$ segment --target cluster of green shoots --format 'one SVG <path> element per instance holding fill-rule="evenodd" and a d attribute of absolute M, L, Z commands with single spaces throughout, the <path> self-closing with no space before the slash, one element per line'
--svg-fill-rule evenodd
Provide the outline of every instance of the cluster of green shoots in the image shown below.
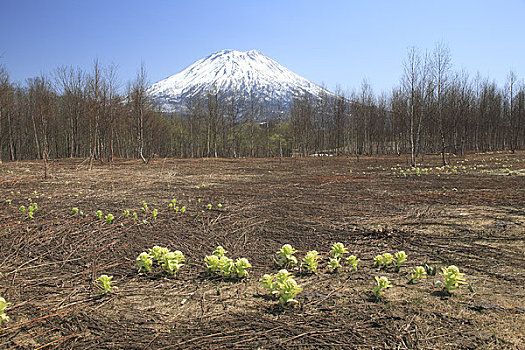
<path fill-rule="evenodd" d="M 79 210 L 79 208 L 75 207 L 73 207 L 72 210 L 73 215 L 77 215 L 77 214 L 81 216 L 85 216 L 84 215 L 83 211 Z"/>
<path fill-rule="evenodd" d="M 10 306 L 11 306 L 11 304 L 6 302 L 6 300 L 2 297 L 0 297 L 0 327 L 3 321 L 9 321 L 9 317 L 6 315 L 5 310 L 7 308 Z"/>
<path fill-rule="evenodd" d="M 380 277 L 376 276 L 375 279 L 377 284 L 375 288 L 372 291 L 373 295 L 378 299 L 380 299 L 384 294 L 387 288 L 391 288 L 392 286 L 387 277 L 383 276 Z"/>
<path fill-rule="evenodd" d="M 106 294 L 118 289 L 118 287 L 111 285 L 115 282 L 111 279 L 113 279 L 113 276 L 109 276 L 104 274 L 100 276 L 96 281 L 95 279 L 95 285 L 99 290 L 100 293 Z"/>
<path fill-rule="evenodd" d="M 247 277 L 249 273 L 247 269 L 252 267 L 248 259 L 244 258 L 238 258 L 234 263 L 234 260 L 226 256 L 227 252 L 222 246 L 218 246 L 213 252 L 212 255 L 205 256 L 204 260 L 208 269 L 210 273 L 220 276 L 225 279 L 243 279 Z"/>
<path fill-rule="evenodd" d="M 328 266 L 332 272 L 338 271 L 343 265 L 343 261 L 346 261 L 354 272 L 358 269 L 358 264 L 360 260 L 355 255 L 351 255 L 345 258 L 345 254 L 348 254 L 348 250 L 342 243 L 338 242 L 332 245 L 329 255 Z M 282 268 L 291 268 L 298 264 L 298 260 L 294 255 L 297 251 L 289 244 L 284 244 L 276 254 L 276 264 Z M 301 262 L 301 268 L 310 273 L 316 273 L 322 256 L 315 250 L 307 252 Z"/>
<path fill-rule="evenodd" d="M 180 269 L 184 264 L 185 258 L 182 252 L 178 250 L 172 252 L 166 247 L 155 246 L 149 250 L 149 253 L 143 251 L 136 259 L 136 264 L 139 269 L 139 272 L 150 272 L 154 264 L 161 267 L 166 272 L 171 275 L 175 275 Z"/>
<path fill-rule="evenodd" d="M 177 199 L 172 199 L 171 203 L 168 204 L 168 208 L 173 210 L 178 213 L 179 212 L 183 214 L 186 212 L 187 208 L 186 206 L 179 207 L 177 204 Z"/>
<path fill-rule="evenodd" d="M 27 215 L 30 219 L 34 219 L 34 213 L 37 211 L 38 207 L 37 202 L 33 203 L 29 206 L 27 208 L 23 205 L 19 207 L 20 212 L 21 212 L 24 214 L 28 213 L 27 214 Z"/>
<path fill-rule="evenodd" d="M 442 267 L 442 272 L 440 273 L 443 277 L 445 281 L 441 281 L 435 282 L 442 287 L 442 293 L 445 295 L 451 295 L 451 291 L 458 288 L 460 284 L 467 284 L 463 273 L 460 273 L 459 269 L 455 265 L 451 265 L 447 267 Z"/>
<path fill-rule="evenodd" d="M 274 274 L 266 274 L 262 277 L 261 282 L 264 287 L 273 295 L 278 296 L 281 307 L 286 307 L 294 303 L 299 303 L 295 298 L 297 294 L 301 292 L 303 288 L 299 286 L 293 277 L 292 274 L 285 269 L 281 269 L 278 273 Z"/>
<path fill-rule="evenodd" d="M 344 245 L 344 244 L 340 242 L 335 242 L 332 246 L 329 252 L 330 257 L 329 258 L 328 266 L 332 272 L 337 272 L 343 265 L 343 261 L 345 261 L 349 264 L 352 271 L 357 271 L 358 267 L 359 259 L 354 255 L 350 255 L 343 260 L 345 254 L 348 254 L 348 249 Z"/>
<path fill-rule="evenodd" d="M 104 217 L 106 221 L 107 224 L 111 224 L 112 223 L 114 219 L 114 215 L 112 214 L 108 214 L 104 216 L 103 212 L 101 210 L 97 210 L 95 213 L 95 217 L 99 220 L 100 220 Z M 78 213 L 78 208 L 73 208 L 73 213 L 74 215 Z"/>
<path fill-rule="evenodd" d="M 406 260 L 408 256 L 404 251 L 399 251 L 393 255 L 389 253 L 385 253 L 382 255 L 378 255 L 374 257 L 374 263 L 378 268 L 388 270 L 392 265 L 395 272 L 399 272 L 401 266 Z"/>
<path fill-rule="evenodd" d="M 414 284 L 425 278 L 426 278 L 427 274 L 426 269 L 422 266 L 416 266 L 413 270 L 411 274 L 411 278 L 410 283 Z"/>

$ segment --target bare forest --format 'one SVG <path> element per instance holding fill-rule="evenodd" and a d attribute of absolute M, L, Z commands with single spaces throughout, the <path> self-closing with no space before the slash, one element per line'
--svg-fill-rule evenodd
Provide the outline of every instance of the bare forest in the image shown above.
<path fill-rule="evenodd" d="M 398 84 L 390 92 L 377 95 L 365 80 L 358 91 L 328 93 L 318 98 L 299 95 L 289 110 L 277 110 L 254 97 L 221 96 L 221 91 L 210 91 L 205 95 L 185 102 L 184 113 L 164 113 L 154 106 L 147 93 L 147 75 L 143 65 L 134 80 L 125 84 L 121 83 L 114 65 L 105 66 L 96 60 L 90 70 L 62 66 L 49 74 L 28 79 L 21 83 L 11 81 L 7 67 L 0 67 L 0 160 L 9 161 L 36 159 L 87 158 L 91 168 L 93 160 L 105 162 L 118 158 L 140 158 L 145 162 L 153 156 L 194 158 L 205 157 L 285 157 L 293 155 L 329 154 L 340 155 L 409 154 L 413 165 L 425 154 L 441 154 L 443 164 L 447 161 L 445 154 L 505 150 L 515 151 L 523 148 L 525 141 L 525 84 L 511 70 L 503 86 L 499 86 L 488 78 L 453 70 L 451 55 L 446 47 L 438 45 L 432 52 L 423 52 L 415 48 L 410 49 L 403 63 L 404 71 Z"/>

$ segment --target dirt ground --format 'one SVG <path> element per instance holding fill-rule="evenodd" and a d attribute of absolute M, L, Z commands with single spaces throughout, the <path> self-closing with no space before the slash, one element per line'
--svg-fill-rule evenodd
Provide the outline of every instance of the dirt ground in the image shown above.
<path fill-rule="evenodd" d="M 440 168 L 439 156 L 425 156 L 420 170 L 409 168 L 406 156 L 350 158 L 334 157 L 291 159 L 201 159 L 197 160 L 155 159 L 146 165 L 132 159 L 100 164 L 89 172 L 83 160 L 56 160 L 51 163 L 51 179 L 44 180 L 40 161 L 0 164 L 0 296 L 13 304 L 5 311 L 11 320 L 0 325 L 0 349 L 171 349 L 190 348 L 213 349 L 322 349 L 326 348 L 393 349 L 525 349 L 525 152 L 474 154 L 450 157 L 450 168 Z M 299 304 L 283 309 L 258 282 L 262 275 L 279 271 L 272 260 L 276 251 L 285 243 L 292 244 L 300 261 L 307 250 L 317 250 L 324 256 L 317 275 L 302 274 L 298 268 L 290 269 L 304 290 L 297 296 Z M 209 275 L 202 260 L 221 244 L 232 258 L 247 257 L 253 265 L 247 281 L 227 281 Z M 168 276 L 156 267 L 150 274 L 138 273 L 134 258 L 156 244 L 184 252 L 187 262 L 175 276 Z M 410 285 L 412 267 L 426 263 L 439 267 L 454 264 L 465 274 L 468 283 L 445 297 L 435 282 L 443 279 L 439 274 Z M 327 269 L 328 252 L 333 242 L 340 242 L 361 259 L 357 273 L 347 268 L 332 274 Z M 374 255 L 404 250 L 409 257 L 399 272 L 378 270 L 373 263 Z M 372 297 L 374 276 L 386 275 L 393 285 L 379 301 Z M 118 290 L 100 295 L 93 283 L 100 274 L 112 275 Z M 188 209 L 183 215 L 167 208 L 172 198 Z M 96 210 L 116 216 L 111 224 L 95 218 Z M 18 208 L 39 203 L 33 219 Z M 137 213 L 137 218 L 122 216 L 124 210 Z M 146 211 L 141 210 L 143 200 L 149 205 Z M 84 213 L 73 215 L 74 206 Z M 159 212 L 153 221 L 153 208 Z"/>

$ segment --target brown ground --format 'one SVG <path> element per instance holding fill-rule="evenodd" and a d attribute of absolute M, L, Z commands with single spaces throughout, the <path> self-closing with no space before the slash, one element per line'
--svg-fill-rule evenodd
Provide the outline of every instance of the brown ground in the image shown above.
<path fill-rule="evenodd" d="M 288 349 L 352 348 L 367 349 L 445 349 L 450 348 L 525 349 L 525 153 L 496 153 L 452 158 L 451 164 L 460 170 L 454 175 L 452 169 L 431 170 L 429 175 L 402 174 L 398 167 L 407 168 L 406 157 L 340 158 L 208 160 L 156 159 L 146 166 L 131 160 L 98 165 L 90 172 L 80 160 L 63 160 L 52 163 L 52 178 L 44 182 L 40 162 L 3 163 L 0 167 L 0 295 L 13 304 L 6 312 L 12 320 L 0 326 L 0 348 L 151 349 L 203 348 Z M 298 249 L 300 259 L 307 250 L 316 249 L 326 256 L 332 242 L 341 241 L 361 259 L 360 271 L 329 274 L 324 261 L 317 276 L 295 274 L 304 291 L 298 295 L 299 305 L 282 310 L 257 282 L 264 273 L 276 272 L 271 256 L 286 242 Z M 202 259 L 220 243 L 235 257 L 246 256 L 254 266 L 248 282 L 231 282 L 209 277 Z M 137 273 L 133 260 L 141 252 L 156 244 L 183 251 L 188 261 L 175 277 L 168 277 L 158 269 L 147 275 Z M 408 284 L 411 268 L 425 262 L 434 265 L 456 264 L 465 275 L 474 292 L 465 285 L 446 298 L 435 283 L 441 276 L 430 277 L 418 284 Z M 410 257 L 399 273 L 378 271 L 371 261 L 376 254 L 404 250 Z M 108 295 L 98 295 L 91 282 L 102 274 L 113 275 L 119 290 Z M 370 297 L 375 275 L 386 275 L 394 285 L 379 302 Z M 167 206 L 173 197 L 189 207 L 184 215 L 168 211 Z M 29 198 L 39 206 L 33 221 L 19 211 L 20 205 L 30 206 Z M 97 209 L 117 217 L 111 225 L 93 218 Z M 139 212 L 139 221 L 120 216 L 124 209 Z M 426 157 L 423 166 L 438 167 L 439 157 Z M 89 216 L 72 216 L 72 207 L 77 207 Z M 149 205 L 146 215 L 140 209 L 143 199 Z M 151 209 L 160 211 L 156 221 L 151 220 Z M 211 202 L 214 210 L 203 210 Z"/>

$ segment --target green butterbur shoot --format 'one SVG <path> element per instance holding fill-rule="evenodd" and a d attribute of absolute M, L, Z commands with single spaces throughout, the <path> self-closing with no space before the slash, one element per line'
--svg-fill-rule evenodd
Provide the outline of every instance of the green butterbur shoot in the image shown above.
<path fill-rule="evenodd" d="M 330 267 L 331 272 L 337 272 L 338 270 L 341 266 L 340 262 L 340 258 L 330 258 L 328 263 L 329 269 Z"/>
<path fill-rule="evenodd" d="M 143 270 L 146 272 L 150 272 L 152 267 L 153 261 L 148 253 L 144 252 L 142 252 L 137 258 L 136 260 L 136 264 L 139 268 L 138 272 L 140 272 Z"/>
<path fill-rule="evenodd" d="M 354 255 L 350 255 L 346 260 L 350 265 L 353 271 L 357 271 L 358 269 L 358 264 L 360 260 Z"/>
<path fill-rule="evenodd" d="M 113 276 L 103 275 L 101 275 L 95 282 L 95 284 L 99 289 L 101 293 L 106 294 L 115 290 L 119 288 L 111 285 L 115 282 L 113 280 L 112 282 Z"/>
<path fill-rule="evenodd" d="M 422 266 L 416 266 L 413 271 L 411 275 L 411 283 L 415 283 L 420 280 L 424 278 L 426 278 L 427 273 L 424 267 Z"/>
<path fill-rule="evenodd" d="M 297 258 L 293 255 L 294 253 L 295 255 L 296 251 L 290 244 L 286 244 L 281 247 L 281 249 L 276 253 L 278 258 L 277 262 L 280 266 L 285 267 L 290 267 L 297 264 Z"/>
<path fill-rule="evenodd" d="M 387 288 L 391 288 L 392 286 L 391 284 L 385 276 L 380 277 L 376 276 L 375 279 L 377 283 L 377 285 L 373 290 L 372 292 L 377 299 L 381 298 L 384 294 Z"/>
<path fill-rule="evenodd" d="M 439 281 L 435 283 L 442 286 L 442 293 L 445 295 L 450 295 L 452 290 L 457 289 L 460 284 L 466 284 L 466 281 L 464 277 L 464 274 L 459 272 L 459 268 L 454 265 L 447 267 L 443 267 L 441 275 L 444 277 L 444 281 Z"/>
<path fill-rule="evenodd" d="M 394 268 L 397 273 L 400 269 L 402 263 L 405 262 L 408 256 L 404 251 L 400 251 L 396 253 L 395 254 L 395 258 L 393 261 Z"/>
<path fill-rule="evenodd" d="M 160 262 L 165 254 L 169 253 L 169 249 L 164 247 L 156 246 L 155 246 L 149 250 L 149 253 L 150 257 L 154 259 L 155 261 Z"/>
<path fill-rule="evenodd" d="M 239 279 L 245 278 L 249 275 L 247 269 L 252 267 L 252 266 L 246 258 L 238 258 L 235 265 L 236 266 L 236 270 L 237 276 Z"/>
<path fill-rule="evenodd" d="M 303 260 L 302 265 L 305 266 L 308 271 L 315 274 L 317 270 L 318 264 L 320 257 L 318 252 L 314 250 L 307 252 Z"/>
<path fill-rule="evenodd" d="M 220 258 L 226 255 L 227 253 L 227 252 L 222 246 L 218 246 L 213 252 L 212 254 Z"/>
<path fill-rule="evenodd" d="M 298 303 L 298 301 L 294 299 L 297 294 L 303 290 L 292 277 L 286 281 L 280 286 L 281 289 L 279 299 L 281 306 L 285 307 L 292 303 Z"/>
<path fill-rule="evenodd" d="M 183 265 L 182 263 L 185 259 L 185 258 L 182 252 L 177 250 L 173 252 L 169 252 L 163 255 L 161 259 L 162 262 L 161 267 L 169 274 L 173 275 L 177 273 Z"/>
<path fill-rule="evenodd" d="M 0 327 L 3 321 L 9 321 L 9 317 L 6 315 L 5 310 L 7 308 L 12 305 L 10 304 L 12 303 L 7 303 L 5 299 L 2 297 L 0 297 Z"/>
<path fill-rule="evenodd" d="M 329 253 L 332 257 L 337 259 L 341 257 L 346 253 L 348 252 L 347 248 L 344 247 L 343 243 L 337 242 L 332 245 L 332 248 Z"/>

